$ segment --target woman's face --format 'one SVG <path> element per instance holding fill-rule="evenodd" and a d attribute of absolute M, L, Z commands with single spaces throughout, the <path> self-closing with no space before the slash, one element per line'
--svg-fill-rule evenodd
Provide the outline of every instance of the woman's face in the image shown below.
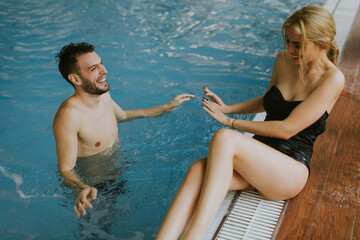
<path fill-rule="evenodd" d="M 299 61 L 300 55 L 299 57 L 300 51 L 301 36 L 302 35 L 298 34 L 290 28 L 286 28 L 286 38 L 287 52 L 292 58 L 295 64 L 300 64 L 300 59 Z"/>
<path fill-rule="evenodd" d="M 300 56 L 301 40 L 301 35 L 297 33 L 291 28 L 286 28 L 286 36 L 287 52 L 290 56 L 291 54 L 292 59 L 295 64 L 300 64 L 300 58 L 304 56 Z M 308 41 L 307 44 L 307 62 L 309 63 L 315 59 L 318 55 L 318 48 L 312 41 Z"/>

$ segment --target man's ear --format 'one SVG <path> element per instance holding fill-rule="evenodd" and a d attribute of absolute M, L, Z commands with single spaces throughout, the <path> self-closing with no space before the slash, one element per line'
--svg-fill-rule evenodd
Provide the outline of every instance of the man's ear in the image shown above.
<path fill-rule="evenodd" d="M 68 80 L 69 78 L 70 82 L 72 82 L 74 86 L 78 86 L 83 84 L 82 83 L 80 76 L 76 74 L 72 74 L 72 73 L 68 75 Z"/>

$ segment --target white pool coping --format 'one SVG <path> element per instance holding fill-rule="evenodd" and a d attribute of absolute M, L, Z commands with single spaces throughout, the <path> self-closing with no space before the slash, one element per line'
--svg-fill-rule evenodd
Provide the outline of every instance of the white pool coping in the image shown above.
<path fill-rule="evenodd" d="M 340 54 L 339 59 L 341 59 L 342 53 L 352 26 L 360 5 L 360 0 L 327 0 L 323 5 L 325 9 L 332 13 L 335 21 L 337 33 L 335 39 L 338 45 Z M 224 219 L 231 211 L 231 206 L 233 202 L 238 195 L 233 191 L 226 196 L 223 202 L 215 216 L 212 222 L 209 226 L 206 234 L 204 240 L 210 240 L 214 238 L 214 236 L 222 224 Z M 262 121 L 265 117 L 265 113 L 259 113 L 261 114 L 256 114 L 253 120 L 256 121 Z M 275 232 L 273 236 L 277 235 L 276 234 L 276 229 Z"/>

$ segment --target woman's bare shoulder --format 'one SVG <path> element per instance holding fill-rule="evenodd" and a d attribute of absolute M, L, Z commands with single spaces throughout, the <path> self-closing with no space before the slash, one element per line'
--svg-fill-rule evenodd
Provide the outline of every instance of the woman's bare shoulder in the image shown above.
<path fill-rule="evenodd" d="M 322 83 L 325 84 L 330 84 L 342 89 L 344 87 L 345 83 L 345 77 L 341 70 L 335 66 L 331 66 L 325 71 L 322 77 Z"/>

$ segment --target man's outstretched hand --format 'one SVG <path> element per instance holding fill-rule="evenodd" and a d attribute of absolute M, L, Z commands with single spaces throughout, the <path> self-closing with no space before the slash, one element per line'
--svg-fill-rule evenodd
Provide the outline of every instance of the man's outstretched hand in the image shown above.
<path fill-rule="evenodd" d="M 168 103 L 169 108 L 169 112 L 174 110 L 180 105 L 184 102 L 189 101 L 190 99 L 195 97 L 194 95 L 190 94 L 182 94 L 175 97 L 175 98 Z"/>

